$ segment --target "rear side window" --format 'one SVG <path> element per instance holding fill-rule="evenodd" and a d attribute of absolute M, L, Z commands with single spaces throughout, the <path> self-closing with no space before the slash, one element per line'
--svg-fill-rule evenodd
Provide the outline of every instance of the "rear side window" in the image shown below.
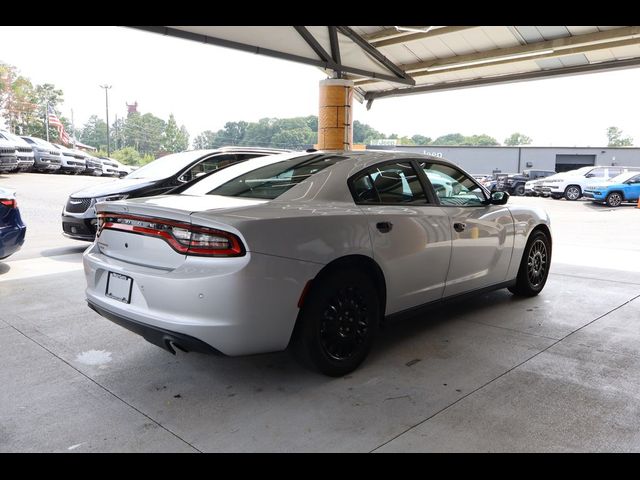
<path fill-rule="evenodd" d="M 274 199 L 311 176 L 347 157 L 336 156 L 314 155 L 312 156 L 299 157 L 258 168 L 231 180 L 208 192 L 208 194 L 216 195 L 262 199 Z"/>
<path fill-rule="evenodd" d="M 426 204 L 426 195 L 415 170 L 410 162 L 390 163 L 368 169 L 365 173 L 356 178 L 352 183 L 353 187 L 354 198 L 357 203 L 406 204 L 411 203 Z"/>

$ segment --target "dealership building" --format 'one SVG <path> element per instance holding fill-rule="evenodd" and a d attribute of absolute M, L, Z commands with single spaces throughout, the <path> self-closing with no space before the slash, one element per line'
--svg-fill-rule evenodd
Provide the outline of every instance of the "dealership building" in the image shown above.
<path fill-rule="evenodd" d="M 367 149 L 397 150 L 427 154 L 447 159 L 459 165 L 466 170 L 473 174 L 508 173 L 520 172 L 527 169 L 553 170 L 560 172 L 572 170 L 585 166 L 633 166 L 640 167 L 640 148 L 624 147 L 542 147 L 527 146 L 515 147 L 491 146 L 437 146 L 433 145 L 419 146 L 367 145 Z"/>

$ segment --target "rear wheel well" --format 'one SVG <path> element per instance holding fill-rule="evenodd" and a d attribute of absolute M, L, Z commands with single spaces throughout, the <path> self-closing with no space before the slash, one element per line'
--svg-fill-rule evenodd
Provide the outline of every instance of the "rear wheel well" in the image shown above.
<path fill-rule="evenodd" d="M 325 277 L 330 274 L 343 269 L 354 268 L 364 272 L 373 280 L 379 295 L 380 307 L 383 318 L 385 313 L 386 303 L 386 283 L 383 272 L 377 263 L 370 257 L 363 255 L 349 255 L 334 260 L 325 266 L 321 270 L 312 281 L 311 289 Z"/>

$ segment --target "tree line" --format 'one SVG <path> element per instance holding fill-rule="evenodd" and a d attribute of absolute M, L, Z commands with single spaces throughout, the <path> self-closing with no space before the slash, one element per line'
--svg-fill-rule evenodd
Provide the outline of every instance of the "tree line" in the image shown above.
<path fill-rule="evenodd" d="M 51 83 L 33 84 L 29 78 L 20 74 L 16 67 L 0 61 L 0 113 L 8 130 L 16 134 L 32 136 L 46 139 L 46 127 L 47 105 L 53 108 L 69 136 L 80 142 L 98 148 L 98 154 L 106 154 L 107 146 L 107 123 L 97 115 L 93 115 L 80 127 L 76 129 L 68 118 L 60 114 L 58 109 L 64 102 L 64 92 Z M 187 150 L 189 146 L 189 133 L 184 125 L 179 126 L 172 113 L 167 121 L 150 113 L 142 113 L 134 112 L 123 118 L 116 117 L 109 130 L 109 139 L 113 157 L 129 164 L 142 164 L 162 155 Z M 56 128 L 49 128 L 49 140 L 54 143 L 63 143 Z"/>

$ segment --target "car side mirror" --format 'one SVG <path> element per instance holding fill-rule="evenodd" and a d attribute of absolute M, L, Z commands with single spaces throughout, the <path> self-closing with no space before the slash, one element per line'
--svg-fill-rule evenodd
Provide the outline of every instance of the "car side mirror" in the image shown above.
<path fill-rule="evenodd" d="M 506 192 L 502 191 L 492 192 L 490 199 L 488 203 L 494 205 L 503 205 L 507 203 L 508 199 L 511 196 Z"/>

